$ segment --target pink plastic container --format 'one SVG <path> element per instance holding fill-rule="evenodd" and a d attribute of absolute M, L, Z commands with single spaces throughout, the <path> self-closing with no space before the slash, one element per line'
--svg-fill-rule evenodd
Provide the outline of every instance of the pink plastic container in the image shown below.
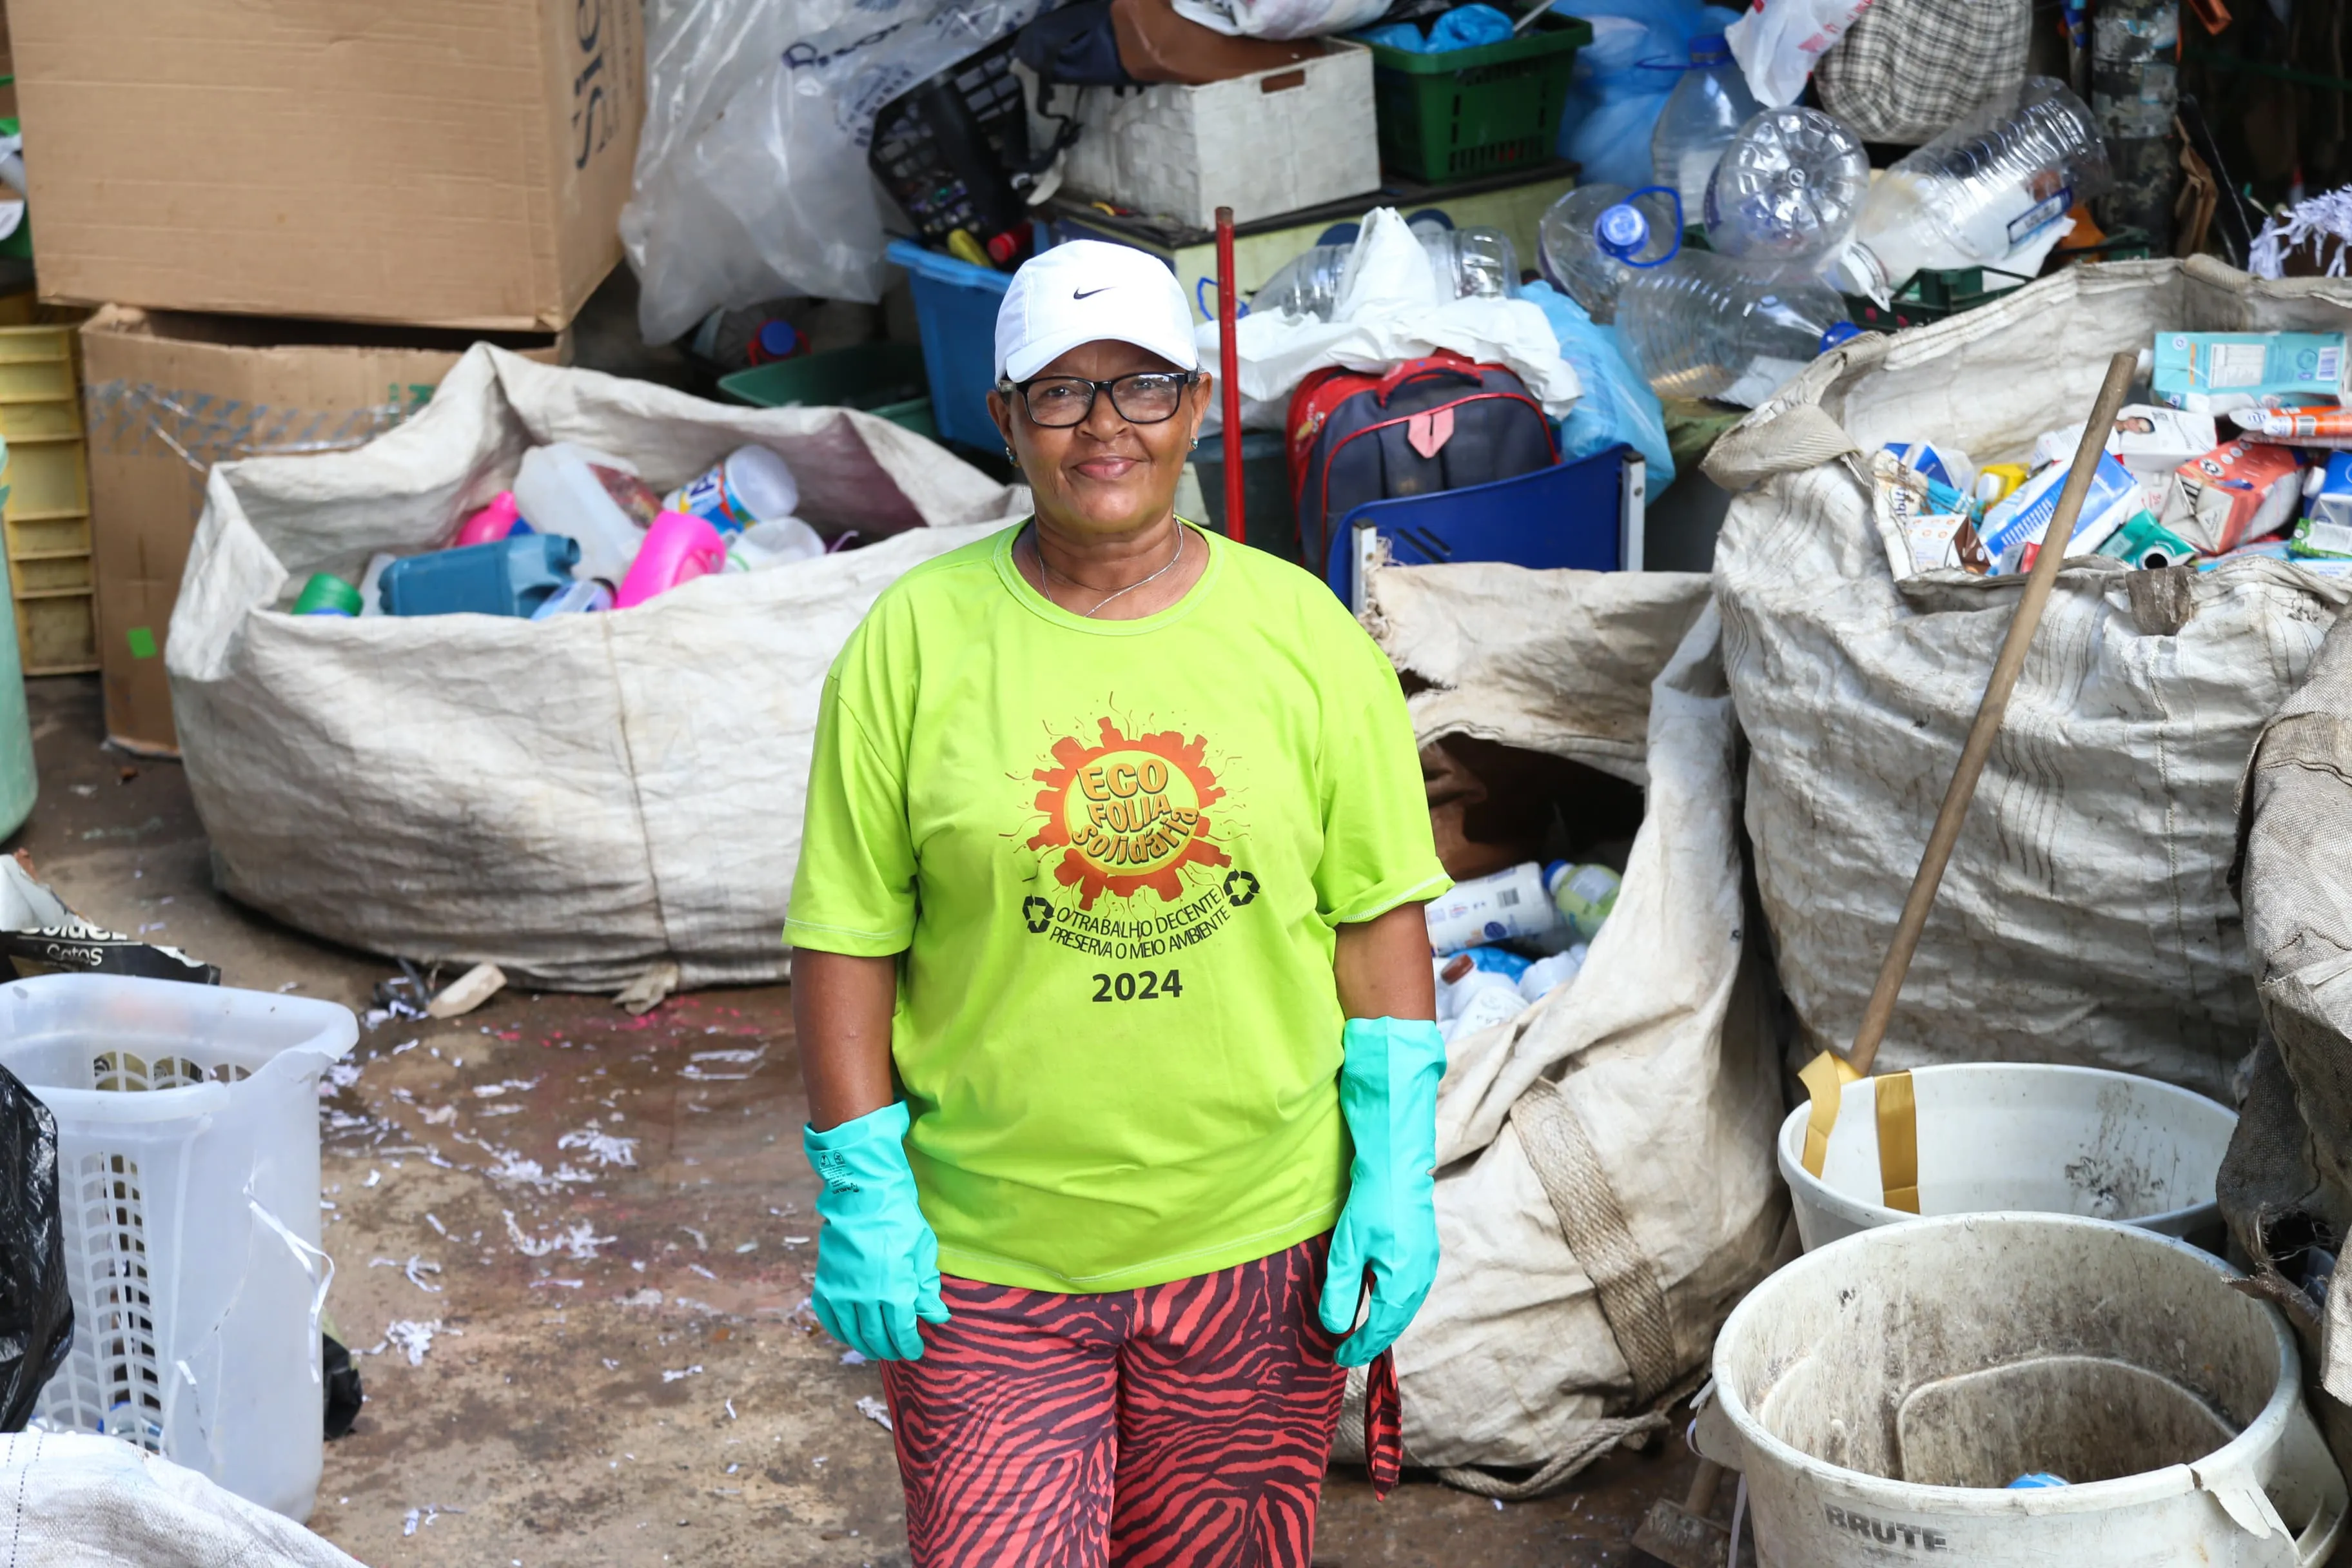
<path fill-rule="evenodd" d="M 656 516 L 614 596 L 614 608 L 624 609 L 639 605 L 686 582 L 722 570 L 726 556 L 725 544 L 716 527 L 703 518 L 676 511 L 665 511 Z"/>
<path fill-rule="evenodd" d="M 505 540 L 520 521 L 517 501 L 512 490 L 498 492 L 488 504 L 465 520 L 451 548 L 460 548 Z"/>

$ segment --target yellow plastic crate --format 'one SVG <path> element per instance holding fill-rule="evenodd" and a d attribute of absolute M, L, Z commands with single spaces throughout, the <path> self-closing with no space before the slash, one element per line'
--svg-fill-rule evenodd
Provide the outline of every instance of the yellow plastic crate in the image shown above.
<path fill-rule="evenodd" d="M 24 670 L 27 675 L 80 672 L 97 668 L 87 454 L 72 325 L 0 326 L 0 436 L 8 443 L 7 499 L 0 512 Z"/>

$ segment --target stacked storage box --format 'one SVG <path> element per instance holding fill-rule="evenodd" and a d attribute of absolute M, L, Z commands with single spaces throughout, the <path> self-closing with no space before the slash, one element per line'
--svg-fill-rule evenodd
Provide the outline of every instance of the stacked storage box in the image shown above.
<path fill-rule="evenodd" d="M 36 268 L 44 301 L 103 308 L 81 328 L 95 637 L 110 737 L 142 751 L 175 750 L 162 654 L 208 464 L 239 456 L 354 446 L 416 410 L 467 344 L 480 337 L 554 356 L 575 313 L 620 258 L 614 222 L 627 196 L 643 103 L 642 8 L 633 0 L 409 0 L 393 26 L 355 30 L 332 6 L 222 7 L 201 0 L 13 0 L 8 9 L 25 121 L 37 145 L 28 162 Z M 29 473 L 10 404 L 0 404 L 23 497 Z M 16 555 L 28 500 L 10 508 L 8 551 Z M 0 400 L 18 367 L 0 343 Z M 159 113 L 185 133 L 157 134 Z"/>

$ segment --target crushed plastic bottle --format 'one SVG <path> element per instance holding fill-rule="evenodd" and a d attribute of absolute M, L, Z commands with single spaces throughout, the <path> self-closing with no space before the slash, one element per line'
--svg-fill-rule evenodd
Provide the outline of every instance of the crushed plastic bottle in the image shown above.
<path fill-rule="evenodd" d="M 1561 196 L 1546 213 L 1538 226 L 1539 267 L 1550 282 L 1580 304 L 1593 322 L 1606 326 L 1614 321 L 1617 299 L 1629 271 L 1664 265 L 1680 250 L 1684 219 L 1678 195 L 1668 186 L 1647 186 L 1637 191 L 1618 184 L 1579 186 Z"/>
<path fill-rule="evenodd" d="M 1633 275 L 1620 296 L 1617 331 L 1629 358 L 1660 397 L 1714 398 L 1754 407 L 1828 347 L 1854 333 L 1839 294 L 1818 279 L 1754 275 L 1728 258 L 1686 248 L 1669 265 Z"/>
<path fill-rule="evenodd" d="M 2016 92 L 1991 100 L 1889 168 L 1872 187 L 1859 212 L 1853 237 L 1835 263 L 1833 275 L 1841 289 L 1885 302 L 1918 271 L 1991 265 L 2032 244 L 2075 205 L 2107 190 L 2111 178 L 2106 150 L 2087 106 L 2056 79 L 2029 77 Z"/>
<path fill-rule="evenodd" d="M 1518 282 L 1518 260 L 1513 241 L 1499 229 L 1479 226 L 1459 229 L 1417 226 L 1413 231 L 1432 266 L 1435 283 L 1447 298 L 1511 297 Z M 1354 244 L 1313 246 L 1280 268 L 1250 298 L 1249 310 L 1309 315 L 1327 321 L 1333 317 Z"/>
<path fill-rule="evenodd" d="M 1852 234 L 1860 204 L 1869 189 L 1869 160 L 1859 136 L 1834 117 L 1809 108 L 1766 109 L 1745 124 L 1726 149 L 1707 186 L 1703 220 L 1710 248 L 1750 265 L 1804 271 L 1842 249 Z"/>
<path fill-rule="evenodd" d="M 1664 104 L 1651 138 L 1654 180 L 1678 191 L 1686 221 L 1696 219 L 1703 210 L 1708 182 L 1723 152 L 1739 130 L 1760 110 L 1721 34 L 1707 34 L 1692 40 L 1688 66 Z"/>

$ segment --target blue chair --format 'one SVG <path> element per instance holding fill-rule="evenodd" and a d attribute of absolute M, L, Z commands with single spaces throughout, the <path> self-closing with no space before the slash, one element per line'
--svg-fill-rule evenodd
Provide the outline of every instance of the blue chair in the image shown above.
<path fill-rule="evenodd" d="M 1536 569 L 1641 570 L 1647 465 L 1631 447 L 1619 445 L 1586 458 L 1486 484 L 1424 495 L 1366 502 L 1349 510 L 1333 533 L 1327 563 L 1327 584 L 1354 609 L 1363 608 L 1362 576 L 1377 537 L 1388 541 L 1391 561 L 1402 565 L 1493 560 Z"/>

